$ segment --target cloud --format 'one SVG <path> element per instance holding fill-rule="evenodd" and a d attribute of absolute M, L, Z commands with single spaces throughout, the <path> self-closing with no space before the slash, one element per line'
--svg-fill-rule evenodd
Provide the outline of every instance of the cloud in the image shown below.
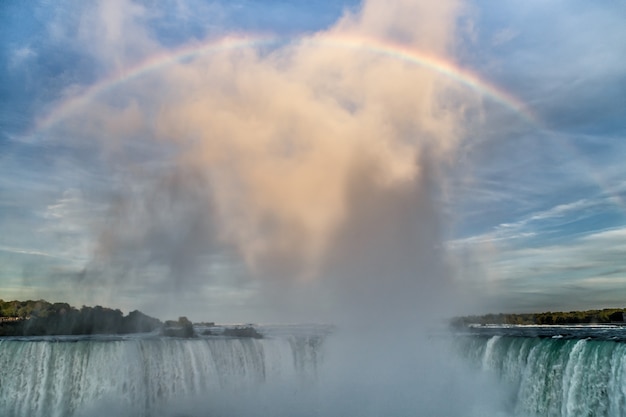
<path fill-rule="evenodd" d="M 17 70 L 24 65 L 30 60 L 36 57 L 36 53 L 31 47 L 25 46 L 16 49 L 13 51 L 8 64 L 9 68 L 14 71 Z"/>
<path fill-rule="evenodd" d="M 246 288 L 259 296 L 258 305 L 272 306 L 277 317 L 305 315 L 329 316 L 343 314 L 356 321 L 372 302 L 385 306 L 389 316 L 406 316 L 421 303 L 434 307 L 433 299 L 444 297 L 449 278 L 441 248 L 442 214 L 437 202 L 445 181 L 444 172 L 463 135 L 464 108 L 476 104 L 470 92 L 427 69 L 362 50 L 321 47 L 315 38 L 336 36 L 373 37 L 444 57 L 449 55 L 454 43 L 455 20 L 460 10 L 458 3 L 381 2 L 369 1 L 357 12 L 347 13 L 334 27 L 270 51 L 228 50 L 175 63 L 100 96 L 59 128 L 67 145 L 88 138 L 98 141 L 110 166 L 120 178 L 103 220 L 93 227 L 97 240 L 95 255 L 80 278 L 81 285 L 108 286 L 122 295 L 125 288 L 142 288 L 148 292 L 182 297 L 223 284 L 228 273 L 232 288 Z M 101 46 L 93 50 L 106 65 L 122 66 L 134 50 L 168 52 L 143 27 L 144 10 L 119 2 L 86 12 L 80 42 Z M 163 163 L 153 163 L 133 152 L 131 144 L 164 150 Z"/>
<path fill-rule="evenodd" d="M 495 33 L 492 38 L 492 46 L 501 46 L 506 44 L 518 37 L 520 33 L 519 31 L 511 28 L 505 28 Z"/>
<path fill-rule="evenodd" d="M 16 254 L 30 255 L 48 257 L 54 258 L 58 258 L 58 256 L 53 254 L 34 250 L 3 246 L 0 246 L 0 251 Z"/>
<path fill-rule="evenodd" d="M 486 76 L 502 85 L 530 105 L 544 125 L 554 130 L 574 132 L 584 129 L 591 131 L 605 130 L 607 126 L 618 126 L 622 117 L 619 94 L 614 86 L 623 85 L 626 62 L 623 58 L 625 45 L 621 40 L 626 34 L 622 20 L 623 9 L 617 5 L 608 7 L 582 2 L 558 2 L 550 3 L 530 1 L 521 6 L 515 2 L 503 1 L 492 7 L 480 9 L 480 16 L 476 17 L 482 36 L 470 56 L 476 67 L 484 69 Z M 497 54 L 492 51 L 493 40 L 507 33 L 518 33 Z M 558 21 L 546 17 L 559 14 Z"/>
<path fill-rule="evenodd" d="M 488 274 L 464 278 L 471 291 L 481 292 L 483 308 L 488 305 L 500 310 L 515 311 L 535 311 L 562 308 L 570 309 L 593 308 L 615 305 L 616 301 L 623 293 L 623 281 L 626 277 L 626 266 L 623 256 L 626 246 L 623 242 L 626 235 L 626 228 L 617 227 L 606 230 L 587 233 L 570 239 L 567 243 L 556 245 L 542 244 L 534 247 L 512 246 L 500 250 L 491 246 L 486 246 L 481 249 L 474 248 L 472 261 L 479 265 L 472 266 L 474 270 L 488 270 Z M 464 250 L 472 250 L 471 245 Z"/>
<path fill-rule="evenodd" d="M 593 199 L 585 198 L 568 203 L 560 204 L 550 208 L 529 214 L 515 222 L 503 223 L 496 225 L 488 232 L 448 241 L 447 245 L 452 249 L 467 246 L 496 243 L 505 245 L 514 243 L 508 241 L 525 240 L 543 234 L 542 238 L 546 239 L 546 234 L 561 234 L 566 233 L 567 225 L 597 214 L 594 210 L 602 208 L 604 210 L 612 204 L 606 196 Z"/>

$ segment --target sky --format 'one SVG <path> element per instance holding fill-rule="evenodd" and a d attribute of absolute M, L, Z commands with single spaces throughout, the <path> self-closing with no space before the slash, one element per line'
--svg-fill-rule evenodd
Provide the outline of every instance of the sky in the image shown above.
<path fill-rule="evenodd" d="M 626 6 L 617 2 L 554 1 L 502 2 L 416 1 L 291 1 L 125 0 L 85 2 L 43 1 L 0 3 L 0 298 L 64 300 L 76 306 L 100 304 L 128 311 L 137 309 L 164 319 L 186 314 L 193 319 L 227 322 L 282 322 L 395 319 L 438 309 L 438 314 L 549 311 L 626 306 L 626 280 Z"/>

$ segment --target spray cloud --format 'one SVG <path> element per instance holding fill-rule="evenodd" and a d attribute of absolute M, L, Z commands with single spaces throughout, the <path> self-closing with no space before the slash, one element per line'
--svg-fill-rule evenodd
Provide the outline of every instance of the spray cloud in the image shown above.
<path fill-rule="evenodd" d="M 431 70 L 370 51 L 366 46 L 349 48 L 333 45 L 333 38 L 377 39 L 442 57 L 450 56 L 459 6 L 454 0 L 437 4 L 400 0 L 391 2 L 366 1 L 358 11 L 348 12 L 332 27 L 285 43 L 263 48 L 234 48 L 188 58 L 131 80 L 101 95 L 64 124 L 73 137 L 97 138 L 120 182 L 97 238 L 95 257 L 81 276 L 84 283 L 108 289 L 112 293 L 151 290 L 156 296 L 172 292 L 188 297 L 210 285 L 255 296 L 244 301 L 270 320 L 328 320 L 357 319 L 374 306 L 400 317 L 416 313 L 415 304 L 432 307 L 439 304 L 449 283 L 441 247 L 443 214 L 438 198 L 445 184 L 445 172 L 462 134 L 464 110 L 472 98 L 465 89 Z M 158 44 L 139 23 L 146 11 L 133 4 L 131 13 L 102 13 L 100 26 L 112 28 L 102 40 L 100 60 L 118 65 L 125 59 L 119 50 L 156 50 Z"/>

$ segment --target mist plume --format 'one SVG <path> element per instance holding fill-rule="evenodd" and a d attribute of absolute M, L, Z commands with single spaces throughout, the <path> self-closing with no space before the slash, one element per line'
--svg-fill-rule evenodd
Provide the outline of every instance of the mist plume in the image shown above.
<path fill-rule="evenodd" d="M 339 315 L 355 318 L 371 305 L 382 305 L 391 315 L 411 314 L 416 302 L 434 306 L 449 283 L 442 246 L 443 220 L 440 196 L 445 187 L 445 174 L 462 135 L 464 111 L 470 99 L 462 88 L 426 68 L 375 54 L 365 48 L 332 47 L 332 37 L 374 38 L 448 58 L 453 52 L 455 20 L 460 8 L 455 1 L 437 4 L 398 0 L 393 2 L 368 1 L 356 12 L 347 12 L 332 28 L 271 48 L 232 49 L 195 57 L 157 70 L 116 90 L 114 99 L 105 94 L 66 125 L 85 135 L 101 139 L 110 164 L 121 180 L 112 200 L 105 225 L 100 229 L 94 260 L 87 266 L 84 282 L 99 280 L 104 286 L 142 288 L 190 295 L 208 284 L 228 281 L 255 295 L 247 301 L 264 307 L 276 317 L 333 320 Z M 116 32 L 142 33 L 138 40 L 153 49 L 156 41 L 147 39 L 136 20 L 114 21 Z M 152 162 L 133 158 L 134 149 L 161 149 L 165 156 Z M 124 39 L 126 49 L 136 48 L 131 39 Z"/>

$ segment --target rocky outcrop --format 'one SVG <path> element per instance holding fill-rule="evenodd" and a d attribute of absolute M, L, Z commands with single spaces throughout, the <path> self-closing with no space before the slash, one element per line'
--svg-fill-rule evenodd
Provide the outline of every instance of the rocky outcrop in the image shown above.
<path fill-rule="evenodd" d="M 167 337 L 190 338 L 197 337 L 192 322 L 183 316 L 176 321 L 169 320 L 165 322 L 164 326 L 162 328 L 162 335 Z"/>
<path fill-rule="evenodd" d="M 259 339 L 263 338 L 262 334 L 257 331 L 253 326 L 239 326 L 235 327 L 228 327 L 224 329 L 223 335 L 225 336 L 243 338 L 254 338 Z"/>

